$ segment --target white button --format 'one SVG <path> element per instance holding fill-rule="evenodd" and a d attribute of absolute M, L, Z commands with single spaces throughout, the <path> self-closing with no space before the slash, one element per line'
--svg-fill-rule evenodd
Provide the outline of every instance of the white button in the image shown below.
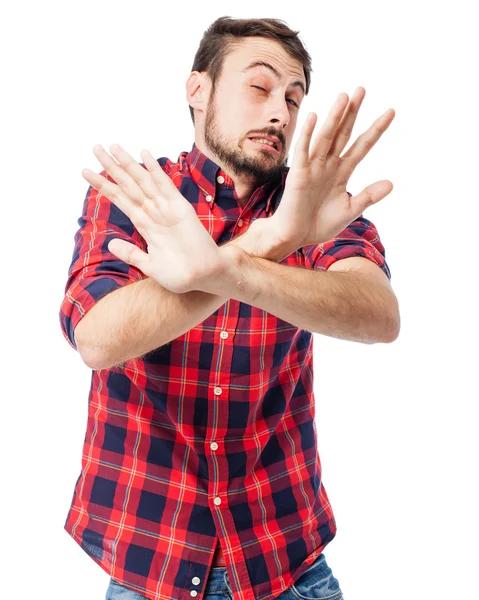
<path fill-rule="evenodd" d="M 239 219 L 238 224 L 238 225 L 240 228 L 243 224 L 243 220 L 241 219 Z"/>
<path fill-rule="evenodd" d="M 222 389 L 220 387 L 216 387 L 214 391 L 215 395 L 221 395 L 222 393 Z"/>
<path fill-rule="evenodd" d="M 209 202 L 210 202 L 214 199 L 213 198 L 211 195 L 207 195 L 206 197 L 206 201 Z"/>
<path fill-rule="evenodd" d="M 217 179 L 218 183 L 222 183 L 220 184 L 224 183 L 225 180 L 224 177 L 220 175 L 220 176 L 217 177 Z"/>
<path fill-rule="evenodd" d="M 221 503 L 221 498 L 219 497 L 215 497 L 214 500 L 214 504 L 216 505 L 220 505 Z"/>
<path fill-rule="evenodd" d="M 199 593 L 195 590 L 191 590 L 193 591 L 190 591 L 190 595 L 194 597 L 198 595 L 196 594 Z"/>
<path fill-rule="evenodd" d="M 213 450 L 217 450 L 218 448 L 218 444 L 216 442 L 212 442 L 210 445 L 211 449 Z"/>
<path fill-rule="evenodd" d="M 200 578 L 195 576 L 194 578 L 193 576 L 192 583 L 196 585 L 200 583 Z"/>
<path fill-rule="evenodd" d="M 228 337 L 228 332 L 224 331 L 223 330 L 220 334 L 220 337 L 223 339 L 227 339 Z"/>

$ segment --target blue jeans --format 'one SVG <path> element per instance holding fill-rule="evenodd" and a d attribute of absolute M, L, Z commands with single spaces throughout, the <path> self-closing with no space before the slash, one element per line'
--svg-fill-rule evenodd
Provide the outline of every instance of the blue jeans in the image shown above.
<path fill-rule="evenodd" d="M 327 564 L 323 552 L 317 558 L 292 586 L 276 597 L 280 600 L 343 600 L 343 595 L 338 581 L 334 576 L 331 569 Z M 204 600 L 232 600 L 233 596 L 225 567 L 211 567 L 204 594 Z M 123 586 L 111 579 L 106 595 L 105 600 L 145 600 L 145 597 Z"/>

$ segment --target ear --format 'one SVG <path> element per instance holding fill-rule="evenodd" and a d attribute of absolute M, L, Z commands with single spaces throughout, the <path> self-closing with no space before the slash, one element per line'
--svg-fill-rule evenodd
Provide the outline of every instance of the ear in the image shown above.
<path fill-rule="evenodd" d="M 186 83 L 186 97 L 187 101 L 192 108 L 202 111 L 206 110 L 208 102 L 210 86 L 210 83 L 206 73 L 196 71 L 192 71 L 189 76 Z"/>

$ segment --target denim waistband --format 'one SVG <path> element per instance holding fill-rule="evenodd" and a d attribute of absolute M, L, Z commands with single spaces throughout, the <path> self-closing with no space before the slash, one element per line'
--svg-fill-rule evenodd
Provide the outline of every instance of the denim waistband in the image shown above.
<path fill-rule="evenodd" d="M 212 566 L 210 569 L 208 578 L 205 590 L 205 592 L 211 593 L 216 591 L 227 592 L 231 592 L 231 588 L 229 586 L 229 580 L 227 575 L 225 566 Z"/>

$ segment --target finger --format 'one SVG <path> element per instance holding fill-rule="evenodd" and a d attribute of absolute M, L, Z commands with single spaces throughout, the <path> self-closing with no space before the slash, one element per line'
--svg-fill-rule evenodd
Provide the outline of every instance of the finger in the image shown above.
<path fill-rule="evenodd" d="M 294 154 L 292 164 L 291 166 L 295 168 L 305 166 L 309 160 L 309 148 L 312 134 L 317 121 L 317 114 L 313 112 L 309 113 L 303 125 L 297 142 L 294 149 Z"/>
<path fill-rule="evenodd" d="M 135 213 L 139 210 L 136 204 L 122 192 L 118 185 L 109 181 L 109 180 L 101 174 L 107 175 L 104 170 L 100 175 L 86 168 L 82 170 L 82 175 L 91 186 L 96 189 L 113 203 L 133 221 L 136 220 Z"/>
<path fill-rule="evenodd" d="M 340 93 L 338 97 L 329 112 L 327 119 L 319 131 L 313 145 L 310 158 L 312 160 L 316 160 L 324 161 L 328 155 L 332 141 L 348 103 L 349 97 L 344 93 Z"/>
<path fill-rule="evenodd" d="M 359 86 L 356 90 L 348 105 L 339 127 L 334 136 L 329 152 L 330 155 L 339 156 L 350 138 L 354 124 L 356 120 L 359 109 L 364 99 L 366 91 L 363 87 Z"/>
<path fill-rule="evenodd" d="M 136 182 L 104 149 L 100 144 L 96 144 L 93 149 L 95 155 L 105 169 L 118 184 L 126 195 L 132 200 L 139 204 L 143 204 L 144 200 L 144 194 Z"/>
<path fill-rule="evenodd" d="M 121 166 L 139 186 L 143 193 L 153 200 L 157 198 L 158 194 L 158 190 L 155 184 L 151 174 L 147 169 L 142 166 L 127 152 L 118 144 L 114 144 L 109 147 L 112 154 L 118 161 Z"/>
<path fill-rule="evenodd" d="M 174 201 L 180 199 L 186 200 L 179 191 L 172 179 L 165 172 L 156 159 L 151 154 L 148 150 L 145 149 L 140 153 L 145 165 L 153 178 L 162 195 L 162 199 L 166 201 Z"/>
<path fill-rule="evenodd" d="M 364 212 L 366 208 L 378 202 L 390 193 L 393 188 L 392 182 L 388 180 L 381 180 L 364 188 L 364 190 L 357 195 L 350 197 L 350 203 L 352 219 L 355 219 Z"/>
<path fill-rule="evenodd" d="M 341 158 L 350 160 L 350 172 L 352 172 L 358 164 L 372 148 L 389 126 L 395 116 L 395 112 L 394 109 L 388 109 L 383 115 L 379 117 L 367 131 L 360 135 L 354 143 Z"/>
<path fill-rule="evenodd" d="M 115 238 L 108 243 L 108 250 L 121 260 L 141 270 L 145 275 L 149 277 L 149 254 L 144 252 L 135 245 L 119 238 Z"/>

